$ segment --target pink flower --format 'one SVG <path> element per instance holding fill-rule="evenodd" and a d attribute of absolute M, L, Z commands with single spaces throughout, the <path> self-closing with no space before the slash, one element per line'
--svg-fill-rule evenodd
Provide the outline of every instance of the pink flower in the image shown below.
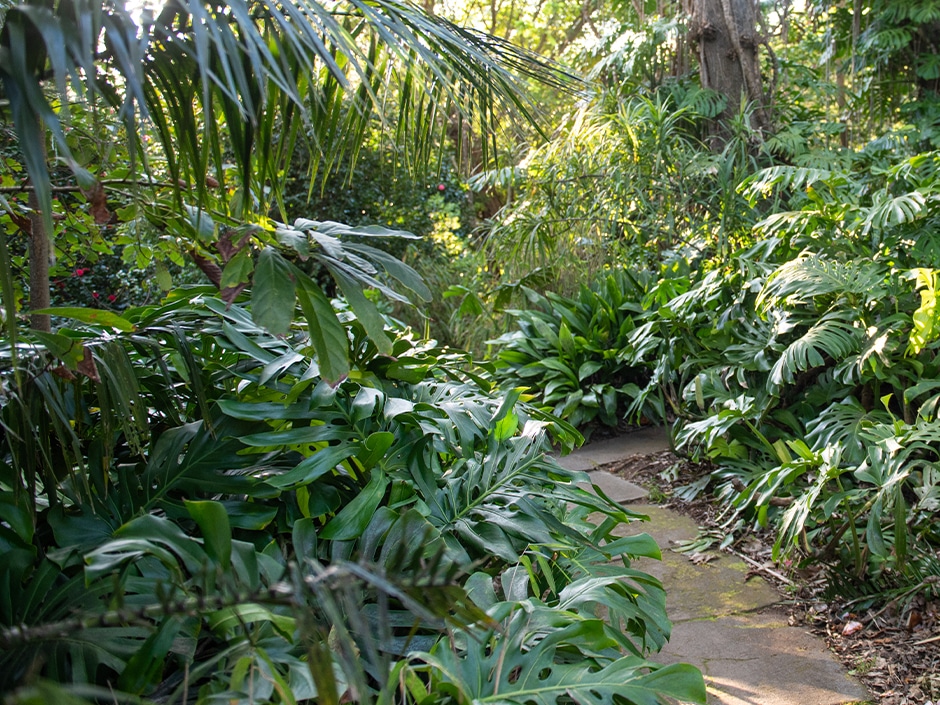
<path fill-rule="evenodd" d="M 446 188 L 445 184 L 441 183 L 437 187 L 439 191 L 443 192 Z"/>

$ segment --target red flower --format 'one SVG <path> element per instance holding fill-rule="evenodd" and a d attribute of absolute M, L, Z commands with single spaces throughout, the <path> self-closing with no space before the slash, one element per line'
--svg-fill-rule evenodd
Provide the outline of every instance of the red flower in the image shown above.
<path fill-rule="evenodd" d="M 92 297 L 97 300 L 99 298 L 99 294 L 97 291 L 93 291 L 92 293 Z"/>
<path fill-rule="evenodd" d="M 114 294 L 109 294 L 107 298 L 110 303 L 114 303 L 118 297 Z"/>
<path fill-rule="evenodd" d="M 82 268 L 76 268 L 73 273 L 73 276 L 81 277 L 82 276 L 87 272 L 87 270 Z"/>

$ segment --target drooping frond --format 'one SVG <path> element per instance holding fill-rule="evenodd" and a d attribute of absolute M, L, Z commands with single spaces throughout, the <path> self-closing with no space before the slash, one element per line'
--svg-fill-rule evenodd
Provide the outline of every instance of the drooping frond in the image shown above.
<path fill-rule="evenodd" d="M 781 165 L 764 169 L 749 177 L 743 181 L 739 189 L 753 206 L 759 198 L 768 195 L 776 189 L 780 190 L 808 188 L 819 181 L 831 187 L 847 185 L 848 181 L 844 173 L 823 169 Z"/>
<path fill-rule="evenodd" d="M 240 184 L 256 198 L 272 198 L 266 191 L 297 138 L 306 139 L 321 170 L 358 149 L 368 122 L 377 115 L 393 123 L 415 159 L 428 159 L 435 138 L 448 120 L 467 125 L 479 134 L 491 134 L 497 113 L 504 110 L 534 123 L 537 109 L 527 98 L 522 79 L 533 77 L 560 88 L 574 80 L 556 66 L 501 39 L 462 28 L 400 0 L 298 0 L 288 3 L 247 0 L 218 3 L 189 0 L 169 1 L 156 16 L 145 13 L 139 27 L 121 1 L 75 0 L 57 10 L 40 1 L 17 4 L 8 11 L 0 44 L 0 78 L 31 179 L 36 186 L 42 208 L 48 212 L 50 195 L 43 151 L 44 129 L 50 130 L 57 151 L 85 182 L 91 179 L 72 156 L 63 126 L 69 118 L 69 93 L 110 105 L 123 122 L 135 155 L 139 153 L 140 119 L 150 121 L 160 138 L 172 182 L 181 181 L 201 196 L 210 171 L 221 181 L 227 174 L 224 161 L 234 159 Z M 50 77 L 62 99 L 54 106 L 43 87 Z"/>

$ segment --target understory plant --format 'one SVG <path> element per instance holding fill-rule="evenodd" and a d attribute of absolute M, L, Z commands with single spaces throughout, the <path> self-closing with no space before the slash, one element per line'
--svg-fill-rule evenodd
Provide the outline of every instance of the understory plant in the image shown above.
<path fill-rule="evenodd" d="M 596 421 L 615 428 L 625 419 L 636 422 L 666 420 L 662 397 L 648 395 L 653 372 L 647 335 L 639 331 L 644 311 L 642 303 L 650 283 L 648 275 L 618 268 L 605 273 L 591 287 L 583 286 L 576 297 L 566 297 L 550 292 L 543 295 L 527 287 L 523 289 L 530 305 L 527 309 L 508 309 L 515 322 L 515 329 L 489 342 L 495 346 L 496 376 L 510 384 L 518 384 L 537 399 L 537 403 L 578 428 L 583 428 Z"/>
<path fill-rule="evenodd" d="M 933 152 L 898 158 L 894 153 L 899 143 L 889 135 L 860 150 L 849 169 L 839 159 L 825 167 L 778 166 L 759 171 L 741 185 L 741 194 L 766 216 L 755 228 L 755 243 L 736 252 L 730 261 L 703 260 L 686 279 L 663 276 L 664 267 L 630 277 L 650 282 L 624 297 L 606 296 L 622 310 L 622 335 L 596 346 L 560 330 L 572 328 L 573 302 L 551 294 L 535 300 L 536 306 L 518 315 L 519 329 L 501 338 L 504 383 L 539 390 L 541 403 L 581 425 L 601 411 L 574 411 L 573 399 L 593 401 L 593 389 L 617 389 L 618 364 L 628 360 L 642 369 L 650 396 L 631 394 L 655 413 L 674 418 L 674 440 L 680 451 L 715 462 L 712 487 L 727 504 L 726 530 L 749 524 L 776 527 L 775 557 L 820 561 L 830 567 L 833 590 L 855 597 L 882 593 L 908 595 L 940 585 L 940 540 L 934 520 L 940 498 L 937 421 L 940 384 L 937 252 L 938 156 Z M 579 372 L 598 372 L 598 377 L 579 391 Z"/>
<path fill-rule="evenodd" d="M 60 327 L 53 337 L 23 332 L 16 345 L 4 345 L 0 497 L 0 578 L 5 589 L 0 632 L 2 687 L 11 703 L 116 701 L 196 703 L 442 701 L 549 702 L 566 695 L 601 702 L 653 703 L 667 697 L 704 703 L 702 676 L 690 666 L 657 666 L 646 660 L 670 635 L 662 587 L 655 579 L 628 566 L 632 557 L 659 555 L 648 535 L 617 539 L 613 527 L 640 517 L 577 485 L 585 476 L 562 469 L 544 454 L 549 436 L 568 447 L 579 439 L 573 428 L 495 388 L 489 372 L 459 352 L 438 347 L 386 322 L 391 355 L 381 354 L 364 324 L 345 306 L 337 312 L 350 372 L 342 380 L 326 382 L 311 343 L 315 319 L 276 337 L 254 321 L 247 297 L 225 302 L 209 286 L 175 290 L 163 303 Z"/>

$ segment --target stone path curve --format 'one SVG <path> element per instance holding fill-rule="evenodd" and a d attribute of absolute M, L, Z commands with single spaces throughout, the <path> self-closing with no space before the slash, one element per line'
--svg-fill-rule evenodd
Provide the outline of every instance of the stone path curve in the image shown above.
<path fill-rule="evenodd" d="M 866 688 L 850 676 L 819 638 L 800 627 L 789 627 L 779 593 L 757 576 L 745 581 L 748 565 L 726 552 L 702 565 L 693 564 L 686 556 L 668 550 L 672 542 L 695 538 L 698 528 L 690 518 L 663 507 L 648 504 L 645 490 L 597 467 L 620 460 L 670 449 L 665 429 L 647 428 L 613 439 L 592 443 L 558 460 L 566 468 L 588 472 L 594 484 L 612 499 L 650 516 L 651 521 L 623 527 L 624 534 L 645 532 L 653 535 L 663 552 L 663 561 L 641 560 L 633 565 L 660 578 L 667 590 L 667 611 L 673 623 L 672 639 L 654 660 L 665 663 L 684 662 L 697 666 L 705 674 L 709 705 L 843 705 L 872 702 Z"/>

